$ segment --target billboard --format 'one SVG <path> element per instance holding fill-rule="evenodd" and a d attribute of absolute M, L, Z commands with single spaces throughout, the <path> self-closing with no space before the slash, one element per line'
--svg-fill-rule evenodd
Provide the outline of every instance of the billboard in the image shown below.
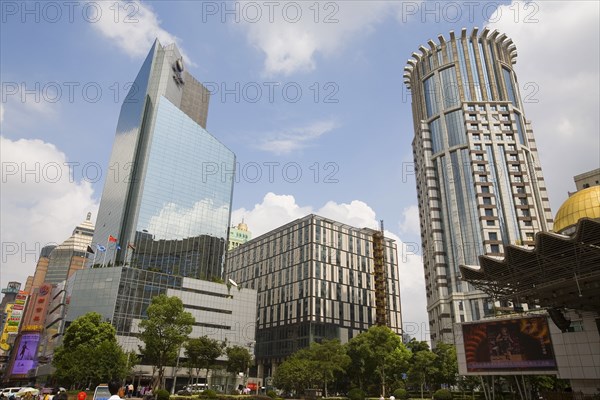
<path fill-rule="evenodd" d="M 7 324 L 8 326 L 7 331 L 10 333 L 17 333 L 19 330 L 19 326 L 21 322 L 24 312 L 26 301 L 27 303 L 28 293 L 23 291 L 19 291 L 19 294 L 17 294 L 12 310 L 11 317 L 7 319 Z"/>
<path fill-rule="evenodd" d="M 13 304 L 7 304 L 4 311 L 6 315 L 6 322 L 0 336 L 0 355 L 4 355 L 4 352 L 8 352 L 11 347 L 8 342 L 9 332 L 8 328 L 9 328 L 8 322 L 10 319 L 12 314 Z"/>
<path fill-rule="evenodd" d="M 47 312 L 52 286 L 48 284 L 44 283 L 40 288 L 35 290 L 30 296 L 26 310 L 23 318 L 21 331 L 42 331 L 44 327 L 46 314 Z"/>
<path fill-rule="evenodd" d="M 506 371 L 518 371 L 555 370 L 557 366 L 555 359 L 546 316 L 525 318 L 498 320 L 462 325 L 467 372 Z"/>
<path fill-rule="evenodd" d="M 16 352 L 13 356 L 14 360 L 11 371 L 11 375 L 26 375 L 30 369 L 35 368 L 35 358 L 37 351 L 38 344 L 40 340 L 40 333 L 33 333 L 29 334 L 25 334 L 21 335 Z"/>

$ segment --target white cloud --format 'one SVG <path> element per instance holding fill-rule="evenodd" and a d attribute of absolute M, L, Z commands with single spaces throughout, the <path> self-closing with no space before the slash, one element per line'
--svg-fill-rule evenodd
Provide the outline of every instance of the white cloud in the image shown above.
<path fill-rule="evenodd" d="M 202 227 L 211 226 L 214 220 L 215 216 L 228 216 L 229 208 L 227 204 L 215 205 L 212 199 L 202 199 L 189 208 L 182 207 L 174 203 L 167 203 L 154 215 L 150 219 L 148 225 L 148 231 L 154 234 L 154 239 L 156 240 L 177 238 L 181 239 L 202 234 L 212 234 L 213 232 L 202 231 Z"/>
<path fill-rule="evenodd" d="M 126 53 L 134 57 L 145 56 L 156 38 L 164 45 L 176 43 L 187 64 L 195 65 L 187 55 L 181 45 L 181 40 L 161 27 L 161 22 L 149 3 L 142 3 L 138 0 L 132 1 L 119 0 L 115 2 L 95 2 L 96 6 L 101 7 L 102 13 L 97 22 L 90 24 L 96 29 Z"/>
<path fill-rule="evenodd" d="M 402 214 L 402 220 L 399 225 L 400 232 L 409 234 L 420 235 L 420 227 L 419 210 L 417 205 L 411 205 L 411 206 L 404 208 Z"/>
<path fill-rule="evenodd" d="M 525 102 L 524 106 L 527 119 L 531 120 L 549 193 L 553 213 L 557 212 L 560 205 L 567 197 L 567 191 L 574 191 L 573 176 L 600 166 L 600 138 L 598 134 L 600 99 L 599 59 L 600 39 L 600 27 L 598 23 L 600 3 L 584 1 L 560 2 L 535 2 L 534 7 L 525 8 L 525 3 L 513 1 L 511 5 L 502 6 L 498 11 L 504 16 L 498 22 L 487 25 L 492 29 L 497 29 L 513 39 L 518 51 L 517 63 L 515 69 L 518 76 L 521 95 Z M 525 23 L 525 16 L 536 19 L 537 23 Z M 516 9 L 521 10 L 518 18 L 513 17 Z M 498 17 L 493 16 L 489 19 L 493 21 Z"/>
<path fill-rule="evenodd" d="M 266 6 L 261 12 L 261 17 L 256 20 L 254 12 L 247 11 L 250 7 L 248 2 L 237 2 L 238 13 L 249 42 L 265 54 L 264 71 L 267 75 L 283 74 L 288 75 L 298 72 L 305 72 L 314 70 L 316 66 L 316 58 L 318 54 L 328 56 L 344 48 L 360 35 L 368 34 L 373 26 L 388 15 L 394 15 L 388 11 L 398 7 L 399 2 L 375 1 L 349 1 L 345 2 L 290 2 L 278 3 L 271 14 Z M 301 11 L 296 7 L 301 6 Z"/>
<path fill-rule="evenodd" d="M 2 167 L 2 189 L 0 194 L 1 208 L 0 212 L 1 220 L 2 256 L 0 272 L 0 281 L 2 285 L 11 280 L 21 281 L 24 285 L 27 276 L 33 274 L 40 250 L 44 245 L 60 243 L 70 236 L 75 226 L 85 220 L 88 211 L 95 215 L 99 204 L 94 200 L 92 185 L 86 181 L 77 182 L 70 177 L 66 156 L 52 144 L 37 140 L 28 140 L 22 139 L 15 141 L 0 136 Z"/>
<path fill-rule="evenodd" d="M 360 228 L 364 227 L 377 228 L 379 224 L 375 211 L 367 204 L 359 200 L 354 200 L 349 203 L 338 203 L 330 201 L 316 210 L 311 206 L 302 206 L 297 204 L 293 195 L 277 195 L 273 193 L 267 193 L 261 203 L 255 205 L 253 209 L 249 210 L 242 208 L 232 211 L 232 223 L 237 224 L 243 218 L 254 238 L 288 223 L 312 213 Z M 395 233 L 386 230 L 384 235 L 396 240 L 398 248 L 399 268 L 403 322 L 407 332 L 421 340 L 429 340 L 425 293 L 424 276 L 421 260 L 419 243 L 404 243 Z"/>
<path fill-rule="evenodd" d="M 4 105 L 2 104 L 0 104 L 0 123 L 2 123 L 4 119 Z"/>
<path fill-rule="evenodd" d="M 311 145 L 311 143 L 323 135 L 334 130 L 338 126 L 336 122 L 332 120 L 318 121 L 307 126 L 294 128 L 266 135 L 256 147 L 262 150 L 273 153 L 278 155 L 290 153 L 297 150 L 303 149 Z"/>

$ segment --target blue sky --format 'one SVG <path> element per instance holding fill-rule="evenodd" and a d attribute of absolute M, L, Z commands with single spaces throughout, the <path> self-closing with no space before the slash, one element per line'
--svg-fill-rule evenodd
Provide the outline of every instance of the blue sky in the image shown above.
<path fill-rule="evenodd" d="M 121 2 L 109 0 L 68 5 L 63 2 L 2 2 L 0 34 L 2 169 L 2 261 L 0 285 L 33 274 L 39 248 L 48 243 L 64 241 L 89 210 L 96 214 L 105 176 L 115 172 L 107 167 L 120 105 L 155 37 L 164 45 L 175 41 L 185 54 L 188 71 L 215 91 L 211 99 L 207 129 L 236 153 L 239 164 L 239 183 L 235 185 L 232 224 L 244 218 L 255 236 L 313 211 L 358 226 L 372 226 L 382 218 L 388 231 L 398 238 L 404 319 L 414 335 L 425 340 L 426 316 L 414 178 L 411 174 L 413 125 L 409 94 L 402 83 L 403 68 L 411 54 L 427 41 L 460 29 L 489 26 L 511 36 L 519 52 L 516 69 L 527 118 L 532 121 L 554 214 L 573 188 L 572 176 L 600 166 L 599 120 L 598 2 L 359 2 L 203 2 L 183 1 Z"/>

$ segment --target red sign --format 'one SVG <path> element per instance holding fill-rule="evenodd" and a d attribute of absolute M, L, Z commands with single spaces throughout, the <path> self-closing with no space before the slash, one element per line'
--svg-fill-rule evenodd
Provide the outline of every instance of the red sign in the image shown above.
<path fill-rule="evenodd" d="M 257 384 L 255 383 L 248 383 L 247 386 L 250 390 L 255 391 L 257 388 Z"/>

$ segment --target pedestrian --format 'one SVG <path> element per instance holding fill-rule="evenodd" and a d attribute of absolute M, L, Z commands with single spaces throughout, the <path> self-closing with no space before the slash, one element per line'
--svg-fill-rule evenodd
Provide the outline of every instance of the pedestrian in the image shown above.
<path fill-rule="evenodd" d="M 66 392 L 62 391 L 61 390 L 58 394 L 54 395 L 53 400 L 68 400 L 68 396 Z"/>
<path fill-rule="evenodd" d="M 133 383 L 130 383 L 128 387 L 128 398 L 132 398 L 134 391 L 134 387 Z"/>
<path fill-rule="evenodd" d="M 87 398 L 87 393 L 84 390 L 80 391 L 77 395 L 77 400 L 86 400 Z"/>
<path fill-rule="evenodd" d="M 389 400 L 395 400 L 395 396 L 394 395 L 390 395 Z"/>
<path fill-rule="evenodd" d="M 385 400 L 384 395 L 383 397 L 383 393 L 382 396 L 381 394 L 379 400 Z"/>
<path fill-rule="evenodd" d="M 111 395 L 108 400 L 120 400 L 121 398 L 120 393 L 123 389 L 120 382 L 115 380 L 113 380 L 108 383 L 108 388 Z"/>

